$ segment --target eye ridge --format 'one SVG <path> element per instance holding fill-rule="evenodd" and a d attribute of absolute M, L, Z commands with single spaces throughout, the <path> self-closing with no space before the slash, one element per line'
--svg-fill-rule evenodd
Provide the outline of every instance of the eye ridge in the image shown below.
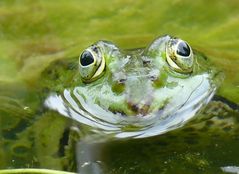
<path fill-rule="evenodd" d="M 84 51 L 81 55 L 80 60 L 81 65 L 83 66 L 87 66 L 93 63 L 94 62 L 94 58 L 92 54 L 88 51 Z"/>

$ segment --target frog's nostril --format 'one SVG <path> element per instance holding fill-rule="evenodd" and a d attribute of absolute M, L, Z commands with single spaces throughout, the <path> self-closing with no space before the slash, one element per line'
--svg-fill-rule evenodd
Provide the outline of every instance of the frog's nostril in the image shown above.
<path fill-rule="evenodd" d="M 150 78 L 151 81 L 153 81 L 157 80 L 158 77 L 155 75 L 151 75 Z"/>
<path fill-rule="evenodd" d="M 118 80 L 118 83 L 122 84 L 120 83 L 125 83 L 126 79 L 127 78 L 122 78 Z"/>

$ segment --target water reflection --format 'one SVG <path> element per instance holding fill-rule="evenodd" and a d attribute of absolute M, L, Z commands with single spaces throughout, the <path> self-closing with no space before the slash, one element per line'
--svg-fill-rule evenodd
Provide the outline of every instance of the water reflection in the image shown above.
<path fill-rule="evenodd" d="M 235 166 L 228 166 L 224 167 L 221 167 L 222 171 L 228 173 L 230 173 L 239 174 L 239 167 Z"/>

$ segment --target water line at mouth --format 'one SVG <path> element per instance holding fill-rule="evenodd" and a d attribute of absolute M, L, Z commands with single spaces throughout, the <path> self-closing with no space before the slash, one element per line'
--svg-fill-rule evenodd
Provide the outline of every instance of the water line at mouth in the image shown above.
<path fill-rule="evenodd" d="M 123 116 L 119 113 L 114 113 L 101 107 L 96 103 L 89 97 L 87 95 L 84 91 L 78 91 L 82 88 L 76 87 L 72 90 L 65 89 L 62 95 L 53 94 L 46 99 L 45 104 L 48 108 L 58 111 L 62 115 L 70 118 L 75 121 L 92 127 L 92 130 L 106 134 L 111 134 L 118 138 L 125 138 L 129 137 L 140 138 L 153 136 L 165 133 L 172 130 L 180 127 L 193 118 L 196 114 L 204 105 L 208 103 L 214 94 L 217 86 L 210 82 L 208 74 L 206 74 L 198 77 L 197 82 L 191 92 L 184 96 L 185 99 L 184 102 L 178 103 L 177 99 L 182 99 L 180 95 L 176 98 L 164 106 L 162 110 L 153 113 L 149 113 L 143 117 L 137 116 L 131 116 L 127 117 Z M 183 90 L 187 90 L 187 88 L 182 88 Z M 177 105 L 174 105 L 176 101 Z"/>

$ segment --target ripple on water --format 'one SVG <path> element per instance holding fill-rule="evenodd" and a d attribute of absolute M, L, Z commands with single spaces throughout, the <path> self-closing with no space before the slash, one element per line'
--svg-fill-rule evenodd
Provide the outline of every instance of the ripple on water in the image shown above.
<path fill-rule="evenodd" d="M 105 110 L 89 98 L 80 93 L 78 87 L 76 87 L 72 90 L 65 89 L 63 94 L 59 95 L 54 93 L 49 96 L 45 101 L 45 106 L 58 112 L 62 115 L 70 118 L 78 122 L 92 127 L 92 130 L 103 133 L 108 134 L 112 134 L 118 138 L 125 138 L 129 137 L 140 138 L 153 136 L 165 133 L 171 130 L 173 130 L 182 126 L 188 121 L 193 118 L 196 114 L 204 105 L 208 103 L 214 94 L 216 89 L 216 85 L 211 82 L 208 74 L 205 74 L 198 77 L 198 84 L 196 88 L 187 96 L 185 100 L 175 107 L 175 101 L 170 102 L 165 106 L 163 110 L 151 113 L 145 116 L 133 116 L 127 117 L 123 116 L 119 113 L 114 113 L 109 110 Z M 174 98 L 179 101 L 180 97 L 179 96 Z"/>

